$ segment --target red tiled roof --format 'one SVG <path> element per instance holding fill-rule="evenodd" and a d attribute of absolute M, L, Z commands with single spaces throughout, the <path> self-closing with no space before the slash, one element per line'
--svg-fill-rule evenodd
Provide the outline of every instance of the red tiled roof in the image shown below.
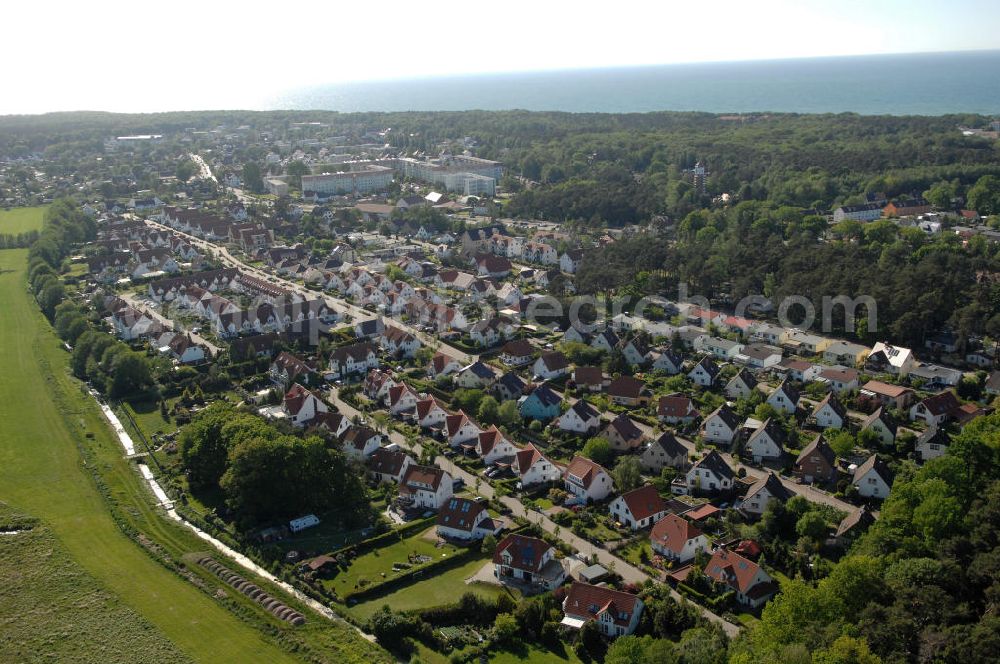
<path fill-rule="evenodd" d="M 704 534 L 703 532 L 686 519 L 676 514 L 667 514 L 654 525 L 650 533 L 650 541 L 659 545 L 671 552 L 680 553 L 688 541 Z"/>
<path fill-rule="evenodd" d="M 646 485 L 623 494 L 621 497 L 629 511 L 635 520 L 640 521 L 648 518 L 667 509 L 666 504 L 653 485 Z"/>
<path fill-rule="evenodd" d="M 632 616 L 639 607 L 639 598 L 635 595 L 601 586 L 596 586 L 580 582 L 574 582 L 569 589 L 563 604 L 565 614 L 584 617 L 590 620 L 597 620 L 600 615 L 606 613 L 611 616 L 614 623 L 621 626 L 627 626 L 631 622 Z"/>

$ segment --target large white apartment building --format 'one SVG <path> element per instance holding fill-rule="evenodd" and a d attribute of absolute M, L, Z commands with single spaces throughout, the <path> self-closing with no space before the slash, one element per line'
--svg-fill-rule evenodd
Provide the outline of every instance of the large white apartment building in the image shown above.
<path fill-rule="evenodd" d="M 308 198 L 317 195 L 364 195 L 387 189 L 393 182 L 394 172 L 390 167 L 359 162 L 350 164 L 350 170 L 342 172 L 302 176 L 302 187 L 303 195 Z"/>

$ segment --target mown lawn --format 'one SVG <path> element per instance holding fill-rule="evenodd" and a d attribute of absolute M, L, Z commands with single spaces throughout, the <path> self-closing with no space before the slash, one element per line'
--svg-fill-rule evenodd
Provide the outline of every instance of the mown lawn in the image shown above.
<path fill-rule="evenodd" d="M 163 664 L 191 661 L 152 624 L 105 589 L 76 563 L 44 523 L 29 520 L 0 503 L 0 525 L 29 524 L 30 529 L 14 535 L 0 535 L 0 632 L 0 662 L 84 661 L 113 663 L 152 662 Z"/>
<path fill-rule="evenodd" d="M 489 660 L 491 664 L 519 664 L 523 662 L 529 662 L 533 664 L 579 664 L 581 660 L 576 655 L 570 646 L 565 645 L 563 651 L 558 653 L 543 649 L 533 644 L 525 643 L 522 648 L 507 652 L 494 653 Z"/>
<path fill-rule="evenodd" d="M 434 526 L 396 542 L 370 551 L 352 560 L 346 571 L 342 571 L 334 578 L 325 582 L 326 586 L 341 596 L 369 585 L 374 585 L 397 574 L 393 569 L 395 563 L 405 563 L 415 567 L 443 560 L 460 552 L 459 548 L 448 543 L 438 548 L 435 538 L 430 537 L 434 532 Z M 432 560 L 425 563 L 411 563 L 409 559 L 411 555 L 429 556 Z"/>
<path fill-rule="evenodd" d="M 456 602 L 467 592 L 473 592 L 485 598 L 494 598 L 507 591 L 498 586 L 482 583 L 465 584 L 465 580 L 477 573 L 487 563 L 487 556 L 482 558 L 470 561 L 462 565 L 433 576 L 348 608 L 349 613 L 361 620 L 365 620 L 379 609 L 382 605 L 387 604 L 395 610 L 402 611 L 448 604 Z"/>
<path fill-rule="evenodd" d="M 263 661 L 286 662 L 300 661 L 254 625 L 285 631 L 281 637 L 294 643 L 301 638 L 319 646 L 331 661 L 386 661 L 386 655 L 343 627 L 322 622 L 313 614 L 306 627 L 293 630 L 268 617 L 264 610 L 239 596 L 221 602 L 161 565 L 120 530 L 108 509 L 114 509 L 127 526 L 143 533 L 176 560 L 184 552 L 203 551 L 207 545 L 154 509 L 148 488 L 140 480 L 94 402 L 68 374 L 68 356 L 31 299 L 25 284 L 26 250 L 0 250 L 0 300 L 4 309 L 0 321 L 0 500 L 39 518 L 58 540 L 66 555 L 80 566 L 108 596 L 147 620 L 158 632 L 191 659 L 201 662 Z M 92 475 L 97 472 L 108 497 L 99 492 Z M 227 603 L 239 606 L 242 619 L 225 608 Z M 0 595 L 0 607 L 8 605 Z M 27 621 L 42 617 L 34 614 Z"/>
<path fill-rule="evenodd" d="M 24 233 L 33 230 L 41 230 L 45 211 L 47 206 L 39 206 L 35 207 L 29 207 L 13 208 L 9 210 L 0 210 L 0 234 L 15 234 Z"/>

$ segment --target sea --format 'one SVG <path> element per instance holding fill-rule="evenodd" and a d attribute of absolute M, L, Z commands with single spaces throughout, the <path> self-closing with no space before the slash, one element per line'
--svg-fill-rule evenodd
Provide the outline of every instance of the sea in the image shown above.
<path fill-rule="evenodd" d="M 606 112 L 697 111 L 716 113 L 781 112 L 804 113 L 829 113 L 850 112 L 869 115 L 927 115 L 966 114 L 1000 115 L 1000 50 L 663 65 L 596 69 L 492 74 L 358 82 L 321 85 L 286 91 L 269 97 L 258 104 L 259 108 L 329 110 L 345 112 L 384 111 L 530 110 L 535 111 Z"/>

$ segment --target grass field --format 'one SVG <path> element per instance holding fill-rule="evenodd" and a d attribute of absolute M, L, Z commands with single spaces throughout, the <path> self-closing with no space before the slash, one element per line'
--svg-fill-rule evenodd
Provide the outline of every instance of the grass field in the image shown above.
<path fill-rule="evenodd" d="M 0 524 L 30 524 L 30 529 L 14 535 L 0 535 L 0 604 L 4 607 L 0 617 L 0 661 L 21 662 L 83 661 L 114 663 L 151 662 L 162 664 L 191 661 L 145 619 L 105 590 L 71 558 L 44 524 L 32 522 L 0 502 Z"/>
<path fill-rule="evenodd" d="M 27 232 L 33 230 L 41 230 L 43 223 L 43 218 L 46 206 L 39 206 L 37 207 L 31 207 L 13 208 L 9 210 L 0 210 L 0 234 L 15 234 Z"/>
<path fill-rule="evenodd" d="M 395 610 L 402 611 L 448 604 L 456 602 L 467 592 L 473 592 L 485 598 L 494 598 L 505 591 L 498 586 L 481 583 L 467 584 L 463 582 L 482 568 L 486 561 L 486 557 L 471 561 L 442 573 L 395 590 L 389 593 L 355 605 L 348 609 L 349 613 L 359 619 L 365 620 L 379 609 L 382 605 L 387 604 Z"/>
<path fill-rule="evenodd" d="M 61 547 L 108 595 L 147 620 L 185 655 L 198 662 L 286 662 L 299 661 L 273 639 L 291 640 L 292 647 L 302 648 L 301 638 L 320 650 L 312 653 L 330 661 L 388 661 L 385 654 L 345 628 L 320 621 L 313 613 L 306 627 L 295 631 L 265 617 L 263 610 L 241 596 L 220 602 L 157 562 L 118 528 L 109 508 L 132 530 L 140 531 L 175 559 L 185 552 L 204 550 L 205 545 L 188 531 L 164 518 L 152 505 L 149 492 L 130 465 L 95 403 L 67 373 L 67 355 L 27 292 L 24 280 L 26 250 L 0 250 L 0 397 L 0 500 L 39 518 L 58 540 Z M 91 475 L 97 473 L 108 497 L 101 495 Z M 275 637 L 267 636 L 256 626 L 268 625 Z M 227 604 L 239 610 L 241 617 L 226 609 Z"/>
<path fill-rule="evenodd" d="M 393 565 L 397 563 L 408 563 L 408 557 L 412 554 L 430 557 L 434 561 L 439 561 L 452 556 L 461 551 L 458 547 L 448 544 L 440 547 L 436 547 L 436 539 L 432 537 L 435 529 L 432 527 L 392 544 L 372 550 L 354 559 L 346 571 L 341 572 L 335 577 L 323 584 L 342 596 L 367 584 L 372 585 L 394 576 Z"/>
<path fill-rule="evenodd" d="M 533 644 L 524 644 L 524 647 L 513 651 L 496 653 L 491 656 L 489 660 L 491 664 L 519 664 L 523 662 L 529 662 L 533 664 L 581 664 L 580 660 L 569 646 L 565 646 L 563 652 L 557 653 L 543 649 Z"/>

